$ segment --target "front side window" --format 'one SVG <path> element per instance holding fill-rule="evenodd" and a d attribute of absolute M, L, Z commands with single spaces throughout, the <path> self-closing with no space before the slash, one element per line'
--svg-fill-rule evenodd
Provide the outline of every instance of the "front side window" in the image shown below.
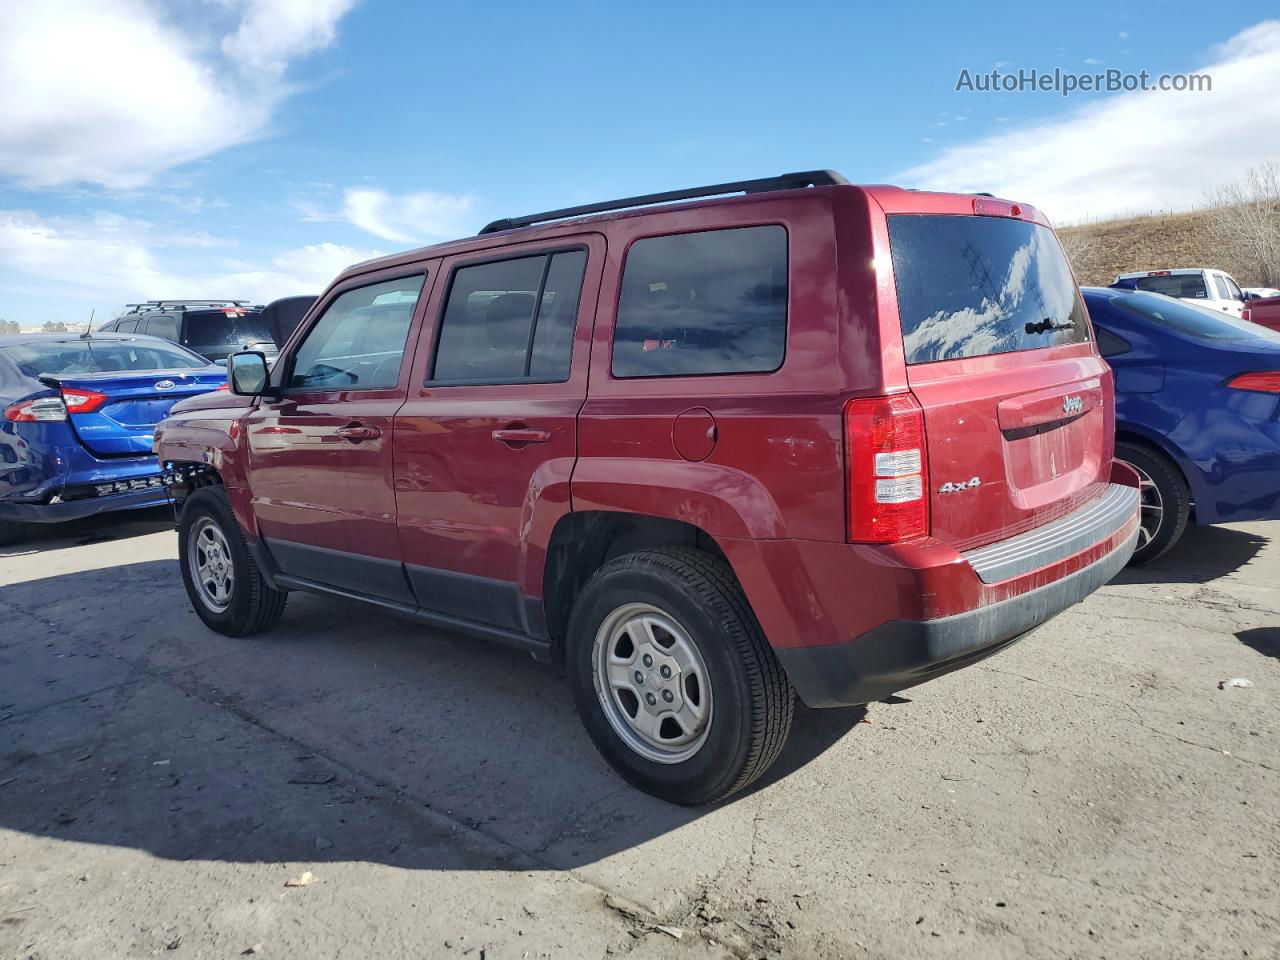
<path fill-rule="evenodd" d="M 442 319 L 431 382 L 459 383 L 554 382 L 568 379 L 573 340 L 586 261 L 586 250 L 577 249 L 460 267 L 454 273 Z"/>
<path fill-rule="evenodd" d="M 1223 279 L 1226 285 L 1229 299 L 1244 300 L 1243 293 L 1234 280 L 1230 276 L 1223 275 Z"/>
<path fill-rule="evenodd" d="M 618 308 L 612 359 L 612 374 L 618 378 L 772 372 L 781 366 L 785 353 L 788 288 L 787 232 L 783 226 L 771 225 L 652 237 L 636 241 L 627 253 Z"/>
<path fill-rule="evenodd" d="M 1218 299 L 1229 299 L 1231 298 L 1224 278 L 1220 275 L 1214 275 L 1214 282 Z"/>
<path fill-rule="evenodd" d="M 419 274 L 345 291 L 335 299 L 311 328 L 297 349 L 286 386 L 290 389 L 327 390 L 358 390 L 391 389 L 397 385 L 406 342 L 414 310 L 426 277 Z"/>

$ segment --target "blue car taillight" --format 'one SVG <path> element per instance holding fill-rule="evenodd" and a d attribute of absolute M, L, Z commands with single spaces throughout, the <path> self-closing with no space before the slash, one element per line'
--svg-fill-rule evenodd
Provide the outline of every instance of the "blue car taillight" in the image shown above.
<path fill-rule="evenodd" d="M 11 422 L 61 422 L 67 419 L 67 407 L 61 397 L 44 397 L 36 399 L 18 402 L 11 405 L 4 410 L 4 419 Z"/>

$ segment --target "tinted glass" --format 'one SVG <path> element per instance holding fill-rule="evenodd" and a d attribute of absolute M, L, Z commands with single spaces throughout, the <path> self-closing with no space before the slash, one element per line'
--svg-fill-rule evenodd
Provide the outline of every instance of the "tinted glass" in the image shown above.
<path fill-rule="evenodd" d="M 425 279 L 424 275 L 416 275 L 346 291 L 335 299 L 311 328 L 296 351 L 287 387 L 293 389 L 348 390 L 393 389 L 398 382 L 405 345 L 414 309 Z"/>
<path fill-rule="evenodd" d="M 1280 343 L 1280 333 L 1247 321 L 1240 320 L 1215 310 L 1190 304 L 1164 296 L 1137 292 L 1114 298 L 1111 304 L 1166 328 L 1197 339 L 1238 341 L 1249 340 Z"/>
<path fill-rule="evenodd" d="M 1100 353 L 1104 358 L 1119 355 L 1127 352 L 1132 348 L 1128 342 L 1095 324 L 1095 331 Z"/>
<path fill-rule="evenodd" d="M 254 311 L 236 319 L 236 328 L 237 342 L 241 344 L 255 342 L 275 343 L 274 337 L 269 323 L 263 316 L 262 311 Z"/>
<path fill-rule="evenodd" d="M 616 377 L 677 376 L 775 371 L 781 366 L 785 352 L 788 287 L 787 233 L 782 226 L 762 226 L 647 238 L 633 244 L 627 254 L 615 330 L 612 371 Z"/>
<path fill-rule="evenodd" d="M 1202 274 L 1193 274 L 1143 277 L 1133 280 L 1135 289 L 1167 295 L 1172 297 L 1206 299 L 1208 295 Z"/>
<path fill-rule="evenodd" d="M 1026 350 L 1088 341 L 1087 313 L 1058 242 L 1050 229 L 1021 220 L 997 217 L 927 215 L 896 215 L 888 218 L 893 263 L 906 362 L 921 363 Z"/>
<path fill-rule="evenodd" d="M 235 319 L 219 310 L 212 311 L 188 312 L 187 318 L 185 343 L 196 346 L 238 345 L 239 341 L 236 335 Z"/>
<path fill-rule="evenodd" d="M 135 332 L 138 325 L 138 319 L 125 319 L 115 322 L 114 331 L 122 333 L 130 333 Z"/>
<path fill-rule="evenodd" d="M 175 316 L 149 316 L 143 325 L 145 330 L 139 331 L 151 336 L 156 336 L 175 341 L 178 339 L 178 321 Z"/>
<path fill-rule="evenodd" d="M 157 341 L 76 340 L 72 341 L 49 341 L 16 345 L 1 348 L 26 376 L 33 377 L 43 374 L 63 375 L 114 372 L 195 369 L 207 366 L 208 361 L 176 345 Z"/>
<path fill-rule="evenodd" d="M 586 251 L 578 250 L 555 254 L 552 258 L 537 319 L 528 373 L 535 379 L 562 380 L 569 376 L 573 337 L 578 314 L 580 296 L 586 261 Z"/>
<path fill-rule="evenodd" d="M 432 380 L 440 382 L 512 382 L 522 380 L 562 380 L 568 378 L 573 337 L 586 258 L 586 251 L 576 250 L 461 267 L 454 274 L 442 320 Z M 539 307 L 538 291 L 543 293 Z"/>

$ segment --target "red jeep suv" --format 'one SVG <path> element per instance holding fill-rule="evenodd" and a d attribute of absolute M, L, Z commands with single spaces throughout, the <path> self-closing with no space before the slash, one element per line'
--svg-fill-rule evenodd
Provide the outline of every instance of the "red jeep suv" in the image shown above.
<path fill-rule="evenodd" d="M 827 170 L 643 196 L 493 222 L 477 236 L 363 263 L 347 269 L 312 307 L 270 370 L 260 353 L 232 355 L 232 392 L 183 402 L 155 433 L 178 513 L 182 575 L 196 612 L 213 630 L 240 636 L 273 626 L 293 589 L 349 598 L 440 628 L 507 643 L 565 668 L 583 722 L 602 755 L 632 784 L 678 804 L 713 802 L 753 782 L 779 755 L 792 722 L 793 693 L 813 707 L 868 703 L 993 654 L 1105 583 L 1129 560 L 1139 526 L 1137 476 L 1113 461 L 1113 388 L 1068 264 L 1049 224 L 1033 207 L 989 197 L 855 186 Z"/>

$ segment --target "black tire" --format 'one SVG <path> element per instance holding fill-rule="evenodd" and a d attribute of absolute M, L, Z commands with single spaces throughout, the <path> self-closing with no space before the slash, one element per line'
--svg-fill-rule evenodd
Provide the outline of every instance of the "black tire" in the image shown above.
<path fill-rule="evenodd" d="M 681 805 L 700 805 L 723 799 L 754 781 L 775 762 L 787 739 L 793 716 L 793 691 L 731 570 L 714 556 L 686 547 L 666 547 L 638 551 L 609 561 L 592 576 L 575 603 L 570 620 L 566 649 L 566 666 L 580 718 L 599 751 L 624 779 L 654 796 Z M 686 760 L 659 762 L 640 754 L 615 728 L 619 715 L 611 722 L 605 697 L 597 694 L 596 638 L 604 623 L 626 607 L 647 605 L 670 617 L 692 643 L 707 668 L 709 717 L 701 745 Z"/>
<path fill-rule="evenodd" d="M 27 525 L 19 522 L 4 520 L 0 520 L 0 546 L 6 546 L 20 542 L 25 536 L 27 532 Z"/>
<path fill-rule="evenodd" d="M 269 587 L 248 549 L 242 532 L 231 511 L 225 491 L 221 486 L 207 486 L 197 490 L 185 500 L 179 522 L 179 561 L 185 587 L 194 610 L 208 627 L 227 636 L 239 637 L 262 632 L 274 626 L 283 614 L 288 594 Z M 196 584 L 192 545 L 193 533 L 210 525 L 222 534 L 228 552 L 233 579 L 225 607 L 221 609 L 213 605 Z"/>
<path fill-rule="evenodd" d="M 1143 479 L 1142 502 L 1142 528 L 1139 533 L 1139 544 L 1129 564 L 1135 566 L 1151 562 L 1168 552 L 1178 541 L 1185 531 L 1190 514 L 1190 497 L 1187 484 L 1178 467 L 1165 455 L 1145 445 L 1129 441 L 1118 441 L 1116 445 L 1116 457 L 1138 470 Z"/>

